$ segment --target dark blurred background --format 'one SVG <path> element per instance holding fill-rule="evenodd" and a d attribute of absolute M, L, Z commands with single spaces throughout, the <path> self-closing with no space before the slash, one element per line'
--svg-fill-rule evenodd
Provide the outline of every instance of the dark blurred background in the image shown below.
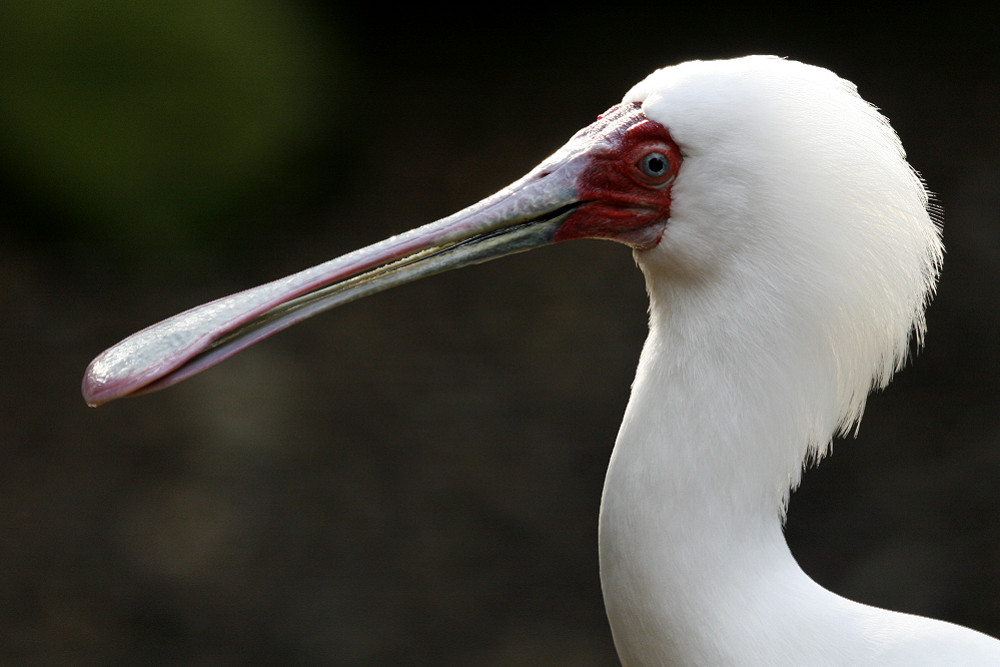
<path fill-rule="evenodd" d="M 89 359 L 129 333 L 187 307 L 273 278 L 455 211 L 520 176 L 655 68 L 687 59 L 773 53 L 829 67 L 852 81 L 889 116 L 945 212 L 948 253 L 939 295 L 929 313 L 927 348 L 887 391 L 872 398 L 858 438 L 843 440 L 793 497 L 787 535 L 806 572 L 837 592 L 866 602 L 944 618 L 1000 635 L 1000 345 L 999 41 L 997 8 L 983 5 L 974 13 L 824 13 L 818 10 L 637 5 L 461 6 L 446 13 L 405 5 L 225 0 L 152 3 L 35 0 L 0 5 L 0 567 L 0 663 L 25 665 L 504 665 L 616 665 L 601 598 L 597 558 L 597 516 L 604 473 L 645 332 L 644 286 L 627 248 L 597 241 L 566 244 L 408 285 L 309 321 L 191 381 L 161 393 L 89 410 L 78 392 Z"/>

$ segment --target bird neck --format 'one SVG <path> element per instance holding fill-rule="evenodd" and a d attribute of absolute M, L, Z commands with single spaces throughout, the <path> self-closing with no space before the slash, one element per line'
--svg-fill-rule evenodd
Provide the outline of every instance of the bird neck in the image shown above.
<path fill-rule="evenodd" d="M 767 304 L 733 304 L 733 293 L 718 295 L 696 289 L 667 293 L 674 283 L 648 279 L 651 324 L 630 399 L 609 465 L 602 501 L 599 533 L 602 587 L 616 646 L 624 666 L 670 665 L 881 664 L 953 664 L 953 656 L 970 656 L 964 664 L 999 664 L 1000 642 L 985 635 L 940 621 L 869 607 L 837 596 L 812 581 L 795 562 L 782 535 L 782 516 L 789 491 L 797 484 L 804 461 L 823 452 L 821 448 L 840 423 L 842 411 L 833 388 L 838 359 L 807 343 L 823 336 L 801 336 L 802 326 L 779 312 L 763 313 Z M 759 315 L 740 321 L 738 312 Z"/>
<path fill-rule="evenodd" d="M 654 293 L 651 288 L 651 324 L 630 399 L 609 466 L 601 509 L 600 538 L 602 587 L 616 643 L 624 664 L 678 664 L 697 656 L 696 664 L 728 664 L 725 654 L 751 626 L 745 619 L 764 617 L 768 597 L 761 592 L 792 587 L 812 593 L 823 591 L 798 568 L 782 535 L 783 508 L 815 441 L 816 418 L 810 417 L 802 378 L 795 375 L 810 353 L 781 338 L 782 323 L 765 318 L 752 323 L 735 320 L 744 309 L 725 302 L 732 297 L 690 290 L 682 296 Z M 729 647 L 718 645 L 728 637 Z"/>

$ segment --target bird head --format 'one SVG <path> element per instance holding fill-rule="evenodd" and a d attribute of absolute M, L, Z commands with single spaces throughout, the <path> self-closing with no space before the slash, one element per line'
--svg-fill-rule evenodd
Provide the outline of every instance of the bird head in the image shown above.
<path fill-rule="evenodd" d="M 938 229 L 926 212 L 926 195 L 887 122 L 844 81 L 825 70 L 778 58 L 751 57 L 728 61 L 691 62 L 655 72 L 525 176 L 495 194 L 455 214 L 282 279 L 186 311 L 131 336 L 98 356 L 87 369 L 82 392 L 90 405 L 175 384 L 282 329 L 326 309 L 417 278 L 559 241 L 583 238 L 611 239 L 632 247 L 646 276 L 654 308 L 698 302 L 700 295 L 715 295 L 715 307 L 746 308 L 746 323 L 772 321 L 818 333 L 846 397 L 843 421 L 857 418 L 870 385 L 885 382 L 904 357 L 911 330 L 922 331 L 924 306 L 934 284 L 941 255 Z"/>

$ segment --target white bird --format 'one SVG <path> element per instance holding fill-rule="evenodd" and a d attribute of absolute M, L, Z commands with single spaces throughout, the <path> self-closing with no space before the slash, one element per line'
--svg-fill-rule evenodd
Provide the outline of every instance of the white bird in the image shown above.
<path fill-rule="evenodd" d="M 656 71 L 629 91 L 622 100 L 520 180 L 461 212 L 288 277 L 190 310 L 134 335 L 101 354 L 88 368 L 82 391 L 91 405 L 173 384 L 320 310 L 423 276 L 561 240 L 588 237 L 613 239 L 632 247 L 650 297 L 649 332 L 603 489 L 599 538 L 602 588 L 616 647 L 624 665 L 1000 665 L 1000 641 L 958 625 L 854 603 L 822 588 L 799 569 L 781 532 L 785 507 L 806 463 L 826 455 L 832 436 L 855 429 L 871 389 L 884 386 L 924 332 L 924 309 L 935 288 L 942 256 L 939 226 L 929 212 L 926 192 L 886 119 L 856 93 L 855 86 L 824 69 L 774 57 L 753 56 L 731 60 L 689 62 Z"/>

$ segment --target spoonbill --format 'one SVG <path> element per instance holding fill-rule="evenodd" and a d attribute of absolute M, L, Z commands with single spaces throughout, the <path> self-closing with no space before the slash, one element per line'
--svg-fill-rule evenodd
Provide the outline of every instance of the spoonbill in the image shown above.
<path fill-rule="evenodd" d="M 965 627 L 852 602 L 820 587 L 799 568 L 781 531 L 786 505 L 806 463 L 824 457 L 834 436 L 855 429 L 871 389 L 884 387 L 925 331 L 924 310 L 935 289 L 943 253 L 938 223 L 928 211 L 928 196 L 888 121 L 844 80 L 827 70 L 769 55 L 726 60 L 689 62 L 655 71 L 525 176 L 495 194 L 455 214 L 276 281 L 196 307 L 137 333 L 98 355 L 86 371 L 82 394 L 92 405 L 174 384 L 317 312 L 414 279 L 559 241 L 582 238 L 606 238 L 631 247 L 650 296 L 649 332 L 607 474 L 599 518 L 600 579 L 616 648 L 624 665 L 1000 665 L 1000 641 Z"/>

